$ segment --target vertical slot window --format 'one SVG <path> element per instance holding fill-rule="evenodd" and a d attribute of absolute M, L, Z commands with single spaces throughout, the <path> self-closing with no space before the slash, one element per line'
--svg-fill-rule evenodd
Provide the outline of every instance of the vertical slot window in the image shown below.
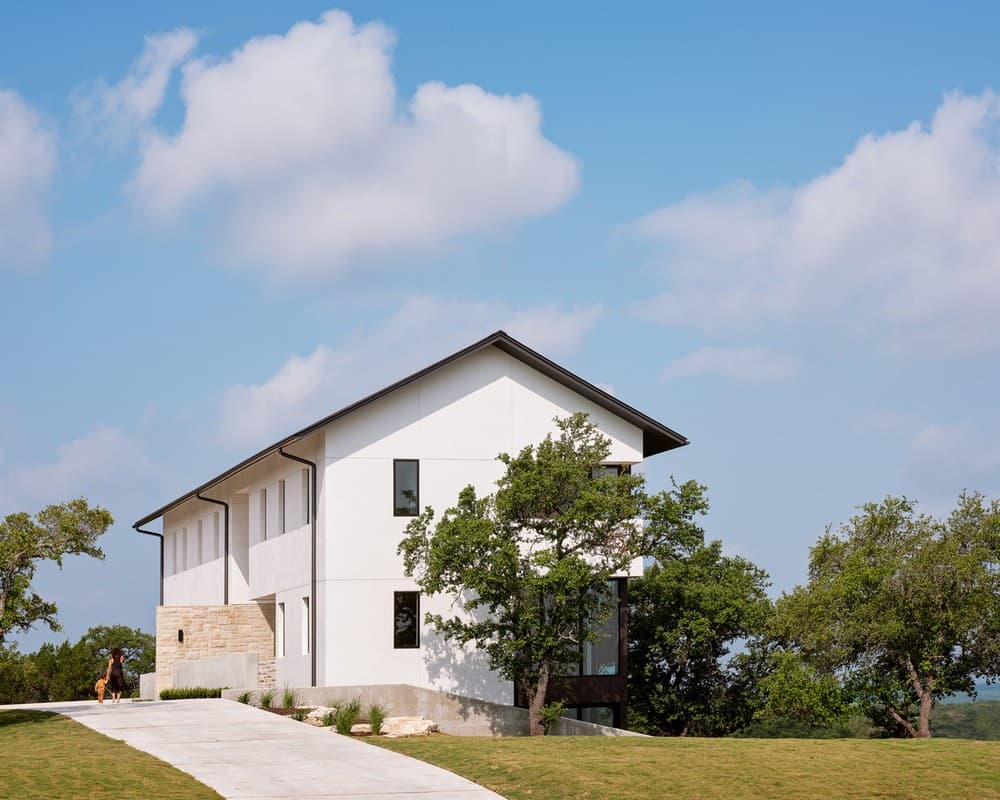
<path fill-rule="evenodd" d="M 393 491 L 394 497 L 393 506 L 394 516 L 417 516 L 419 512 L 419 461 L 410 459 L 397 459 L 393 461 L 394 469 Z"/>
<path fill-rule="evenodd" d="M 268 537 L 267 522 L 267 489 L 261 489 L 259 493 L 259 521 L 260 541 L 266 541 Z"/>
<path fill-rule="evenodd" d="M 275 627 L 275 657 L 278 658 L 284 657 L 285 653 L 285 605 L 282 601 L 276 604 Z"/>
<path fill-rule="evenodd" d="M 204 532 L 203 534 L 204 525 L 203 520 L 198 520 L 197 524 L 196 547 L 196 563 L 199 565 L 204 563 Z"/>
<path fill-rule="evenodd" d="M 300 499 L 301 517 L 303 524 L 307 524 L 311 522 L 310 509 L 310 470 L 306 468 L 300 471 L 301 498 Z"/>
<path fill-rule="evenodd" d="M 214 512 L 213 517 L 212 556 L 212 560 L 219 558 L 221 554 L 219 541 L 220 533 L 219 525 L 220 521 L 220 516 L 218 512 Z"/>
<path fill-rule="evenodd" d="M 310 639 L 310 598 L 305 595 L 302 599 L 301 628 L 301 640 L 302 646 L 301 650 L 302 654 L 307 655 L 310 653 L 310 648 L 311 644 Z"/>
<path fill-rule="evenodd" d="M 285 503 L 286 495 L 286 485 L 284 480 L 278 480 L 278 494 L 277 498 L 278 508 L 278 534 L 283 534 L 287 531 L 286 520 L 286 507 Z"/>
<path fill-rule="evenodd" d="M 403 592 L 394 592 L 394 611 L 393 640 L 395 649 L 412 649 L 419 648 L 419 592 L 407 591 Z"/>
<path fill-rule="evenodd" d="M 180 536 L 181 540 L 180 568 L 182 571 L 188 569 L 188 547 L 187 536 L 188 532 L 186 527 L 182 527 Z"/>

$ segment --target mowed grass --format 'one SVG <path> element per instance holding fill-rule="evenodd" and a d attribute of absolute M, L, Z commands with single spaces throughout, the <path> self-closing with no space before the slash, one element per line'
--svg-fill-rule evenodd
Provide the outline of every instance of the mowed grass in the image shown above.
<path fill-rule="evenodd" d="M 572 798 L 576 800 L 787 800 L 805 798 L 836 798 L 840 800 L 994 800 L 1000 797 L 1000 742 L 957 741 L 845 740 L 548 737 L 492 739 L 438 735 L 428 738 L 374 740 L 381 746 L 448 769 L 513 800 Z"/>
<path fill-rule="evenodd" d="M 124 800 L 128 798 L 184 799 L 221 798 L 216 792 L 168 764 L 121 742 L 104 736 L 66 717 L 42 711 L 13 709 L 0 712 L 0 798 L 52 800 L 59 798 L 83 798 Z"/>

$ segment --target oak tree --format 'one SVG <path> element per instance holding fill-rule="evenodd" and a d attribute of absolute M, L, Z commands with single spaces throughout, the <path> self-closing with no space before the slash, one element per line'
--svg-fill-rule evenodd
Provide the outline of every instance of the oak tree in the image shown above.
<path fill-rule="evenodd" d="M 471 485 L 462 490 L 456 504 L 435 521 L 435 512 L 429 507 L 408 525 L 399 547 L 406 570 L 425 593 L 452 595 L 459 614 L 428 614 L 426 620 L 448 640 L 474 644 L 488 655 L 491 667 L 526 692 L 531 735 L 544 733 L 542 711 L 551 682 L 575 668 L 584 642 L 594 641 L 596 627 L 611 614 L 614 601 L 602 589 L 613 576 L 625 572 L 631 560 L 649 550 L 649 535 L 638 521 L 645 499 L 642 476 L 598 470 L 610 455 L 610 443 L 582 413 L 555 420 L 560 433 L 515 454 L 498 456 L 505 468 L 495 493 L 480 497 Z"/>
<path fill-rule="evenodd" d="M 33 516 L 23 512 L 8 514 L 0 523 L 0 646 L 10 632 L 28 630 L 34 623 L 43 622 L 54 630 L 60 630 L 56 620 L 57 608 L 55 603 L 43 599 L 30 588 L 39 562 L 54 561 L 61 569 L 64 555 L 82 554 L 101 559 L 105 557 L 96 540 L 114 523 L 111 514 L 103 508 L 89 506 L 85 499 L 80 498 L 66 503 L 48 506 Z"/>
<path fill-rule="evenodd" d="M 811 550 L 808 582 L 778 600 L 774 630 L 779 639 L 797 650 L 813 664 L 841 678 L 863 705 L 881 710 L 911 737 L 930 737 L 934 701 L 958 691 L 974 691 L 975 679 L 995 680 L 1000 672 L 1000 504 L 977 494 L 962 494 L 954 511 L 944 521 L 917 512 L 914 501 L 894 497 L 859 507 L 861 512 L 835 532 L 829 529 Z"/>

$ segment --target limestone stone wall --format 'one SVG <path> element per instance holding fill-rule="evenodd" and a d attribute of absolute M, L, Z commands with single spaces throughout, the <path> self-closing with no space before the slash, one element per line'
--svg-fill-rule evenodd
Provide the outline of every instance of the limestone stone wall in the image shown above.
<path fill-rule="evenodd" d="M 258 688 L 273 688 L 275 683 L 274 637 L 275 607 L 273 602 L 214 606 L 158 606 L 156 616 L 156 675 L 157 691 L 173 687 L 174 664 L 179 661 L 207 658 L 232 653 L 253 653 L 257 655 L 258 670 L 257 681 Z M 183 631 L 183 641 L 179 641 L 178 631 Z"/>

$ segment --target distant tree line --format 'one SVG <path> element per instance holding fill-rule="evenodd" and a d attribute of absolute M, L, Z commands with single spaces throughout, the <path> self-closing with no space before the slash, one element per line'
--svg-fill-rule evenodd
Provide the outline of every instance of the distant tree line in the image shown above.
<path fill-rule="evenodd" d="M 22 654 L 15 646 L 0 646 L 0 704 L 23 703 L 92 699 L 96 697 L 94 686 L 98 676 L 105 673 L 111 652 L 116 647 L 121 648 L 125 657 L 124 666 L 127 696 L 136 688 L 141 674 L 155 671 L 155 636 L 125 625 L 92 627 L 75 644 L 65 641 L 58 645 L 45 643 L 35 652 Z"/>

